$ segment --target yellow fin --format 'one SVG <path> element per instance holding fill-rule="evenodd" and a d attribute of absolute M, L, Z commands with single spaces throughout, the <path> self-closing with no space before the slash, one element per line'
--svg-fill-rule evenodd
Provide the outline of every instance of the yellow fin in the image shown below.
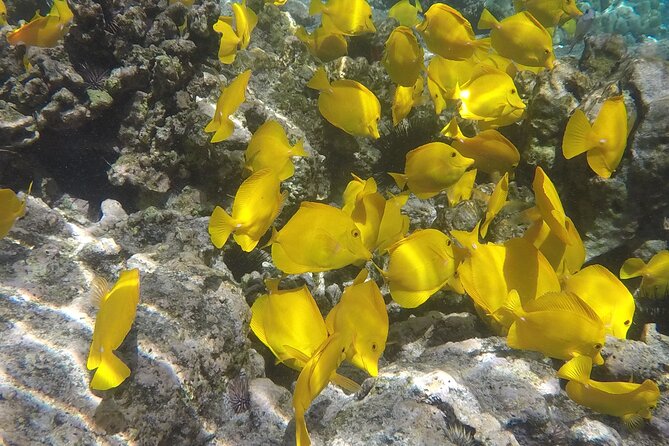
<path fill-rule="evenodd" d="M 447 126 L 445 126 L 440 132 L 445 136 L 455 139 L 464 139 L 465 135 L 461 131 L 458 125 L 456 117 L 453 117 Z"/>
<path fill-rule="evenodd" d="M 311 0 L 309 7 L 309 13 L 310 15 L 314 15 L 321 14 L 322 13 L 325 6 L 320 0 Z"/>
<path fill-rule="evenodd" d="M 637 430 L 641 428 L 643 424 L 643 419 L 639 414 L 633 413 L 635 414 L 626 414 L 621 417 L 624 425 L 629 430 Z"/>
<path fill-rule="evenodd" d="M 210 218 L 208 229 L 212 242 L 216 248 L 221 249 L 233 231 L 235 226 L 235 221 L 221 207 L 216 206 Z"/>
<path fill-rule="evenodd" d="M 90 384 L 90 388 L 97 390 L 106 390 L 117 387 L 119 385 L 130 375 L 130 369 L 115 355 L 110 351 L 102 352 L 102 359 L 96 371 Z"/>
<path fill-rule="evenodd" d="M 99 276 L 95 276 L 91 284 L 91 298 L 92 302 L 99 306 L 103 301 L 106 296 L 110 290 L 110 286 L 107 280 Z"/>
<path fill-rule="evenodd" d="M 641 259 L 637 258 L 630 258 L 625 261 L 621 268 L 619 275 L 621 279 L 628 279 L 636 277 L 641 276 L 646 265 Z"/>
<path fill-rule="evenodd" d="M 498 25 L 499 21 L 485 8 L 484 8 L 477 26 L 480 30 L 490 29 Z"/>
<path fill-rule="evenodd" d="M 569 120 L 565 131 L 562 148 L 565 158 L 570 159 L 591 149 L 591 146 L 589 141 L 591 133 L 592 127 L 585 114 L 582 110 L 577 109 Z"/>
<path fill-rule="evenodd" d="M 581 356 L 579 355 L 568 361 L 558 370 L 557 375 L 558 377 L 572 381 L 575 381 L 584 385 L 587 385 L 590 378 L 590 374 L 592 369 L 592 358 L 585 356 Z"/>
<path fill-rule="evenodd" d="M 359 384 L 352 380 L 342 375 L 335 373 L 332 377 L 330 381 L 334 384 L 349 392 L 353 393 L 357 393 L 361 388 Z"/>
<path fill-rule="evenodd" d="M 407 181 L 408 177 L 404 174 L 398 173 L 389 173 L 389 174 L 393 179 L 396 183 L 399 189 L 402 190 L 405 188 Z"/>
<path fill-rule="evenodd" d="M 328 79 L 327 74 L 323 66 L 320 66 L 316 71 L 311 79 L 307 82 L 307 87 L 321 91 L 327 90 L 331 88 L 330 83 Z M 320 4 L 320 0 L 313 0 L 316 1 Z"/>

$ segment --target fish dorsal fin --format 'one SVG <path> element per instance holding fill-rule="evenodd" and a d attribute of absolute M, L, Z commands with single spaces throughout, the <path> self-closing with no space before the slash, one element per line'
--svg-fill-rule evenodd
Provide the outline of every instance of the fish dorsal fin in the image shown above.
<path fill-rule="evenodd" d="M 570 292 L 549 292 L 536 299 L 531 301 L 527 304 L 526 311 L 530 312 L 545 311 L 566 311 L 580 314 L 591 320 L 602 324 L 601 320 L 591 307 L 576 295 Z"/>
<path fill-rule="evenodd" d="M 545 32 L 548 36 L 552 36 L 551 35 L 548 31 L 531 13 L 527 11 L 523 11 L 519 14 L 524 14 L 527 19 L 534 25 Z"/>
<path fill-rule="evenodd" d="M 245 205 L 256 200 L 259 192 L 260 192 L 259 185 L 264 181 L 268 180 L 267 177 L 272 175 L 276 176 L 276 173 L 270 168 L 265 168 L 255 172 L 242 183 L 235 196 L 232 211 L 232 216 L 234 220 L 235 215 L 240 215 L 235 212 L 240 206 Z M 276 178 L 277 187 L 280 183 L 277 176 Z"/>
<path fill-rule="evenodd" d="M 354 280 L 352 285 L 357 285 L 361 284 L 365 282 L 368 276 L 368 270 L 364 268 L 358 273 L 358 274 Z"/>
<path fill-rule="evenodd" d="M 489 129 L 481 132 L 476 136 L 484 137 L 490 140 L 494 140 L 502 143 L 506 145 L 513 146 L 515 147 L 514 144 L 498 131 L 493 129 Z"/>
<path fill-rule="evenodd" d="M 592 358 L 579 355 L 568 361 L 558 370 L 557 375 L 558 377 L 572 381 L 578 382 L 584 385 L 587 385 L 590 378 L 592 367 Z"/>
<path fill-rule="evenodd" d="M 90 289 L 91 297 L 91 301 L 97 305 L 102 304 L 104 300 L 107 296 L 111 288 L 107 280 L 99 276 L 95 276 L 91 283 L 91 291 Z"/>
<path fill-rule="evenodd" d="M 440 9 L 444 10 L 452 14 L 458 22 L 464 26 L 468 34 L 472 38 L 476 37 L 471 24 L 459 11 L 452 7 L 442 3 L 438 3 Z"/>

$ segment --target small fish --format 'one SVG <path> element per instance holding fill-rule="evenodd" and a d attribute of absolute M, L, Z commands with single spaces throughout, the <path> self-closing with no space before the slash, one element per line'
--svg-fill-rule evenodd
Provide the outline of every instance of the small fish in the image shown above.
<path fill-rule="evenodd" d="M 385 43 L 385 47 L 382 62 L 392 81 L 396 84 L 406 87 L 413 87 L 419 77 L 421 72 L 424 68 L 423 62 L 424 54 L 422 46 L 419 44 L 410 27 L 402 26 L 397 26 L 391 33 Z"/>
<path fill-rule="evenodd" d="M 328 27 L 322 25 L 309 34 L 303 27 L 299 27 L 294 34 L 307 46 L 310 53 L 324 63 L 326 63 L 348 54 L 348 43 L 345 37 L 333 26 Z"/>
<path fill-rule="evenodd" d="M 642 276 L 640 288 L 644 296 L 652 297 L 665 295 L 669 290 L 669 251 L 663 249 L 653 256 L 647 264 L 641 259 L 637 258 L 627 259 L 622 266 L 619 275 L 621 279 L 627 279 Z"/>
<path fill-rule="evenodd" d="M 400 189 L 404 189 L 405 185 L 419 198 L 424 199 L 432 197 L 456 183 L 474 162 L 472 159 L 463 157 L 456 149 L 444 143 L 438 142 L 433 142 L 421 146 L 407 153 L 404 174 L 396 173 L 390 173 Z"/>
<path fill-rule="evenodd" d="M 514 5 L 517 12 L 525 10 L 532 14 L 544 27 L 549 28 L 555 27 L 570 18 L 578 18 L 583 14 L 576 4 L 576 0 L 514 0 Z"/>
<path fill-rule="evenodd" d="M 454 276 L 456 268 L 455 257 L 451 239 L 445 234 L 435 229 L 425 229 L 416 231 L 392 245 L 388 249 L 390 257 L 387 271 L 381 271 L 389 286 L 391 296 L 402 308 L 414 308 L 422 304 L 432 295 L 438 291 Z"/>
<path fill-rule="evenodd" d="M 360 231 L 349 215 L 337 208 L 320 203 L 310 202 L 302 202 L 298 210 L 279 232 L 274 231 L 270 242 L 273 262 L 277 268 L 288 274 L 300 274 L 306 272 L 318 272 L 341 268 L 350 264 L 371 259 L 371 253 L 363 244 Z"/>
<path fill-rule="evenodd" d="M 408 233 L 410 222 L 409 217 L 401 213 L 401 209 L 407 202 L 409 197 L 408 194 L 402 194 L 392 197 L 386 200 L 382 218 L 380 223 L 376 245 L 377 251 L 384 252 L 390 246 L 402 238 Z"/>
<path fill-rule="evenodd" d="M 242 0 L 241 4 L 239 3 L 232 3 L 232 8 L 235 19 L 235 26 L 236 34 L 240 40 L 239 45 L 239 49 L 242 50 L 247 48 L 250 42 L 250 36 L 257 24 L 258 20 L 255 12 L 246 6 L 246 0 Z"/>
<path fill-rule="evenodd" d="M 383 217 L 386 201 L 382 195 L 377 192 L 377 186 L 375 180 L 371 178 L 364 180 L 352 173 L 354 179 L 349 182 L 343 194 L 343 200 L 344 204 L 342 208 L 343 212 L 350 216 L 360 231 L 361 238 L 364 245 L 370 252 L 375 250 L 381 221 Z"/>
<path fill-rule="evenodd" d="M 412 5 L 409 0 L 400 0 L 391 7 L 388 12 L 388 16 L 397 20 L 400 26 L 415 27 L 420 21 L 418 14 L 423 12 L 423 10 L 419 0 L 415 0 L 415 5 Z"/>
<path fill-rule="evenodd" d="M 457 205 L 461 201 L 470 199 L 475 183 L 476 176 L 478 171 L 475 168 L 465 172 L 459 180 L 453 185 L 446 189 L 447 199 L 450 207 Z"/>
<path fill-rule="evenodd" d="M 231 233 L 243 251 L 250 252 L 256 247 L 260 239 L 267 231 L 281 210 L 286 194 L 280 192 L 280 182 L 274 170 L 266 168 L 256 172 L 243 182 L 236 193 L 232 208 L 232 217 L 223 208 L 216 206 L 210 218 L 208 230 L 213 244 L 220 249 L 225 244 Z"/>
<path fill-rule="evenodd" d="M 210 141 L 213 143 L 222 141 L 231 136 L 234 130 L 234 125 L 229 116 L 236 111 L 239 107 L 246 99 L 245 92 L 251 74 L 251 70 L 246 70 L 230 82 L 227 86 L 222 88 L 217 104 L 214 116 L 204 129 L 205 132 L 215 132 Z"/>
<path fill-rule="evenodd" d="M 9 32 L 6 37 L 9 44 L 14 45 L 23 44 L 27 46 L 44 47 L 52 47 L 56 46 L 64 35 L 69 31 L 69 27 L 74 17 L 72 11 L 68 5 L 67 0 L 53 0 L 52 6 L 49 12 L 46 16 L 41 16 L 38 11 L 32 20 L 16 30 Z"/>
<path fill-rule="evenodd" d="M 376 282 L 372 280 L 366 281 L 368 273 L 364 268 L 357 276 L 352 285 L 345 288 L 339 302 L 328 314 L 326 318 L 326 323 L 329 333 L 344 333 L 354 339 L 351 346 L 346 353 L 346 359 L 354 365 L 375 378 L 378 374 L 378 362 L 385 349 L 389 326 L 388 315 L 383 297 Z"/>
<path fill-rule="evenodd" d="M 294 172 L 294 166 L 290 158 L 296 156 L 303 157 L 308 155 L 305 150 L 301 138 L 296 144 L 291 147 L 284 129 L 277 121 L 269 120 L 259 127 L 252 136 L 245 152 L 245 168 L 252 173 L 266 168 L 270 168 L 276 172 L 279 180 L 283 181 L 293 176 Z"/>
<path fill-rule="evenodd" d="M 30 195 L 32 184 L 31 182 L 27 194 L 21 199 L 18 198 L 17 194 L 8 188 L 0 189 L 0 239 L 5 237 L 9 232 L 17 219 L 23 217 L 26 211 L 26 203 L 27 195 Z"/>
<path fill-rule="evenodd" d="M 576 44 L 584 39 L 584 38 L 589 32 L 595 20 L 595 10 L 592 8 L 588 8 L 581 16 L 577 18 L 573 35 L 571 37 L 572 42 L 569 49 L 570 54 Z"/>
<path fill-rule="evenodd" d="M 535 196 L 536 206 L 543 220 L 554 234 L 563 242 L 569 245 L 573 243 L 573 237 L 570 236 L 566 226 L 566 215 L 559 196 L 552 182 L 540 166 L 536 166 L 535 175 L 532 186 Z"/>
<path fill-rule="evenodd" d="M 435 107 L 436 115 L 441 113 L 446 104 L 446 100 L 450 100 L 454 96 L 457 85 L 463 85 L 471 79 L 475 64 L 469 59 L 461 61 L 450 60 L 436 55 L 429 61 L 427 72 L 428 76 L 427 84 L 430 95 Z"/>
<path fill-rule="evenodd" d="M 324 68 L 320 66 L 306 86 L 320 91 L 318 102 L 319 110 L 322 116 L 333 125 L 354 136 L 366 136 L 376 139 L 380 137 L 378 130 L 378 122 L 380 118 L 381 107 L 378 99 L 370 90 L 358 82 L 346 79 L 329 82 Z"/>
<path fill-rule="evenodd" d="M 462 118 L 483 121 L 492 121 L 511 116 L 517 111 L 521 111 L 521 116 L 526 106 L 519 96 L 513 80 L 507 73 L 487 65 L 480 64 L 475 67 L 470 80 L 463 85 L 456 85 L 453 99 L 460 99 L 459 113 Z"/>
<path fill-rule="evenodd" d="M 485 239 L 490 224 L 505 205 L 507 202 L 509 187 L 509 176 L 506 172 L 496 185 L 488 202 L 486 212 L 480 228 L 481 237 Z"/>
<path fill-rule="evenodd" d="M 582 153 L 587 152 L 587 161 L 591 169 L 602 178 L 609 178 L 619 165 L 627 144 L 628 130 L 628 119 L 624 99 L 621 95 L 608 99 L 604 102 L 592 126 L 583 110 L 577 109 L 568 121 L 564 136 L 562 147 L 565 158 L 570 159 Z"/>
<path fill-rule="evenodd" d="M 635 309 L 635 304 L 633 296 L 617 277 L 604 267 L 600 265 L 590 265 L 567 278 L 563 284 L 563 289 L 578 296 L 594 310 L 602 320 L 606 329 L 606 333 L 624 340 L 632 322 Z"/>
<path fill-rule="evenodd" d="M 627 429 L 636 429 L 642 427 L 643 419 L 650 420 L 660 397 L 660 390 L 654 381 L 647 379 L 641 384 L 630 382 L 601 382 L 590 379 L 592 364 L 592 359 L 586 356 L 578 356 L 561 366 L 557 373 L 558 377 L 569 380 L 566 386 L 566 391 L 569 397 L 576 403 L 603 414 L 620 417 Z"/>
<path fill-rule="evenodd" d="M 490 174 L 501 174 L 513 172 L 520 160 L 520 155 L 518 150 L 513 143 L 497 131 L 492 129 L 483 131 L 472 137 L 466 137 L 461 131 L 456 120 L 455 116 L 447 126 L 442 129 L 441 133 L 446 136 L 453 139 L 451 144 L 455 148 L 464 156 L 474 160 L 473 166 L 480 171 Z"/>
<path fill-rule="evenodd" d="M 232 26 L 232 17 L 220 16 L 217 22 L 213 26 L 213 30 L 221 35 L 219 44 L 218 57 L 221 63 L 228 64 L 232 64 L 236 58 L 237 51 L 241 41 L 235 32 Z"/>
<path fill-rule="evenodd" d="M 554 67 L 555 59 L 552 43 L 552 35 L 527 11 L 520 12 L 499 21 L 484 7 L 478 26 L 481 29 L 491 29 L 490 35 L 492 48 L 502 56 L 507 57 L 518 63 L 531 67 L 543 67 L 550 70 Z"/>
<path fill-rule="evenodd" d="M 8 24 L 7 19 L 7 9 L 5 4 L 3 0 L 0 0 L 0 27 Z"/>
<path fill-rule="evenodd" d="M 393 121 L 393 125 L 396 126 L 409 114 L 413 107 L 423 104 L 422 96 L 424 85 L 423 79 L 420 75 L 416 80 L 416 83 L 410 87 L 404 87 L 398 84 L 396 87 L 391 110 Z"/>
<path fill-rule="evenodd" d="M 524 233 L 523 238 L 531 243 L 545 255 L 555 271 L 562 279 L 578 272 L 585 261 L 586 253 L 582 240 L 572 221 L 569 217 L 565 217 L 565 227 L 568 239 L 567 243 L 559 238 L 539 215 Z"/>
<path fill-rule="evenodd" d="M 311 0 L 309 11 L 310 15 L 323 14 L 322 24 L 325 24 L 329 21 L 344 35 L 354 36 L 363 34 L 377 32 L 372 19 L 372 10 L 369 4 L 364 0 L 329 0 L 324 4 L 319 0 Z"/>
<path fill-rule="evenodd" d="M 470 23 L 459 11 L 442 3 L 435 3 L 426 11 L 424 21 L 415 28 L 422 35 L 427 47 L 431 52 L 447 59 L 458 60 L 470 59 L 477 51 L 485 54 L 490 46 L 490 39 L 477 39 Z"/>
<path fill-rule="evenodd" d="M 605 342 L 605 327 L 598 315 L 581 299 L 572 293 L 564 292 L 547 293 L 535 299 L 523 304 L 516 290 L 511 290 L 508 301 L 501 309 L 513 318 L 507 337 L 508 345 L 513 348 L 540 352 L 549 357 L 558 359 L 569 360 L 578 355 L 592 357 L 597 365 L 605 363 L 600 352 Z"/>
<path fill-rule="evenodd" d="M 103 278 L 93 282 L 94 298 L 99 300 L 100 306 L 96 316 L 91 346 L 87 360 L 87 370 L 97 369 L 90 384 L 91 388 L 97 390 L 106 390 L 119 386 L 130 374 L 130 369 L 112 352 L 120 347 L 131 328 L 135 318 L 140 295 L 140 277 L 138 269 L 122 270 L 118 280 L 111 289 Z"/>

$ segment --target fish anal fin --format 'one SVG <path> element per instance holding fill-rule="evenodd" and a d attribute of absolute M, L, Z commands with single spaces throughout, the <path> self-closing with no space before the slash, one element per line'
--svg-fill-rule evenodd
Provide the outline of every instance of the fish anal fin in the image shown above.
<path fill-rule="evenodd" d="M 287 345 L 283 345 L 284 350 L 293 358 L 303 362 L 305 363 L 309 361 L 310 357 L 301 351 L 291 346 Z"/>

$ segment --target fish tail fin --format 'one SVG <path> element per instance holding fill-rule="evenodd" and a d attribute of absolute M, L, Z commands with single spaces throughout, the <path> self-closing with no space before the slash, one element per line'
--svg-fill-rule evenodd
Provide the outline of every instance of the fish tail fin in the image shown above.
<path fill-rule="evenodd" d="M 278 232 L 274 226 L 272 226 L 272 232 L 270 238 L 261 248 L 262 249 L 272 245 L 276 242 L 278 236 Z"/>
<path fill-rule="evenodd" d="M 305 420 L 304 413 L 298 413 L 297 410 L 295 414 L 296 428 L 296 446 L 310 446 L 311 443 Z"/>
<path fill-rule="evenodd" d="M 458 82 L 456 82 L 456 84 L 453 90 L 452 96 L 448 99 L 456 100 L 459 100 L 461 95 L 462 91 Z"/>
<path fill-rule="evenodd" d="M 587 356 L 577 356 L 567 362 L 558 370 L 557 375 L 559 377 L 571 381 L 575 381 L 584 385 L 586 385 L 588 382 L 592 368 L 592 359 Z"/>
<path fill-rule="evenodd" d="M 592 146 L 589 142 L 591 131 L 591 125 L 583 111 L 578 108 L 570 118 L 567 124 L 564 136 L 562 147 L 565 158 L 570 159 L 589 150 Z"/>
<path fill-rule="evenodd" d="M 461 131 L 458 125 L 456 117 L 453 117 L 447 126 L 446 126 L 441 130 L 441 134 L 450 138 L 455 139 L 460 139 L 464 137 L 464 135 Z"/>
<path fill-rule="evenodd" d="M 641 259 L 637 258 L 630 258 L 625 261 L 620 270 L 619 275 L 621 279 L 628 279 L 632 278 L 637 277 L 643 274 L 643 270 L 645 269 L 646 265 Z"/>
<path fill-rule="evenodd" d="M 236 224 L 234 220 L 226 211 L 217 205 L 210 218 L 208 229 L 212 243 L 219 249 L 223 247 L 230 235 L 234 230 Z"/>
<path fill-rule="evenodd" d="M 309 35 L 304 27 L 300 26 L 295 32 L 295 36 L 301 41 L 304 43 L 307 43 L 309 39 Z"/>
<path fill-rule="evenodd" d="M 397 173 L 389 173 L 389 174 L 393 179 L 396 183 L 400 190 L 402 190 L 405 188 L 407 181 L 407 177 L 405 174 Z"/>
<path fill-rule="evenodd" d="M 421 13 L 423 12 L 423 8 L 421 4 L 420 0 L 415 0 L 415 8 L 417 12 Z"/>
<path fill-rule="evenodd" d="M 297 142 L 291 149 L 291 155 L 294 156 L 300 156 L 304 157 L 308 156 L 308 154 L 304 148 L 304 141 L 301 139 L 297 141 Z"/>
<path fill-rule="evenodd" d="M 327 74 L 324 67 L 320 66 L 316 71 L 313 76 L 311 80 L 307 82 L 307 87 L 321 91 L 330 89 L 330 83 L 328 79 Z"/>
<path fill-rule="evenodd" d="M 234 124 L 228 118 L 224 118 L 216 128 L 215 126 L 215 132 L 210 141 L 212 143 L 220 142 L 226 139 L 231 136 L 234 130 Z M 206 128 L 210 128 L 209 126 Z M 204 130 L 207 131 L 207 129 Z"/>
<path fill-rule="evenodd" d="M 310 15 L 314 15 L 321 14 L 323 11 L 325 5 L 319 0 L 311 0 L 309 7 L 309 13 Z"/>
<path fill-rule="evenodd" d="M 497 26 L 499 23 L 497 19 L 490 13 L 487 8 L 484 8 L 477 26 L 480 29 L 490 29 Z"/>
<path fill-rule="evenodd" d="M 130 375 L 130 369 L 115 355 L 110 351 L 106 351 L 102 353 L 102 358 L 90 384 L 90 387 L 95 390 L 106 390 L 117 387 L 119 385 Z"/>

